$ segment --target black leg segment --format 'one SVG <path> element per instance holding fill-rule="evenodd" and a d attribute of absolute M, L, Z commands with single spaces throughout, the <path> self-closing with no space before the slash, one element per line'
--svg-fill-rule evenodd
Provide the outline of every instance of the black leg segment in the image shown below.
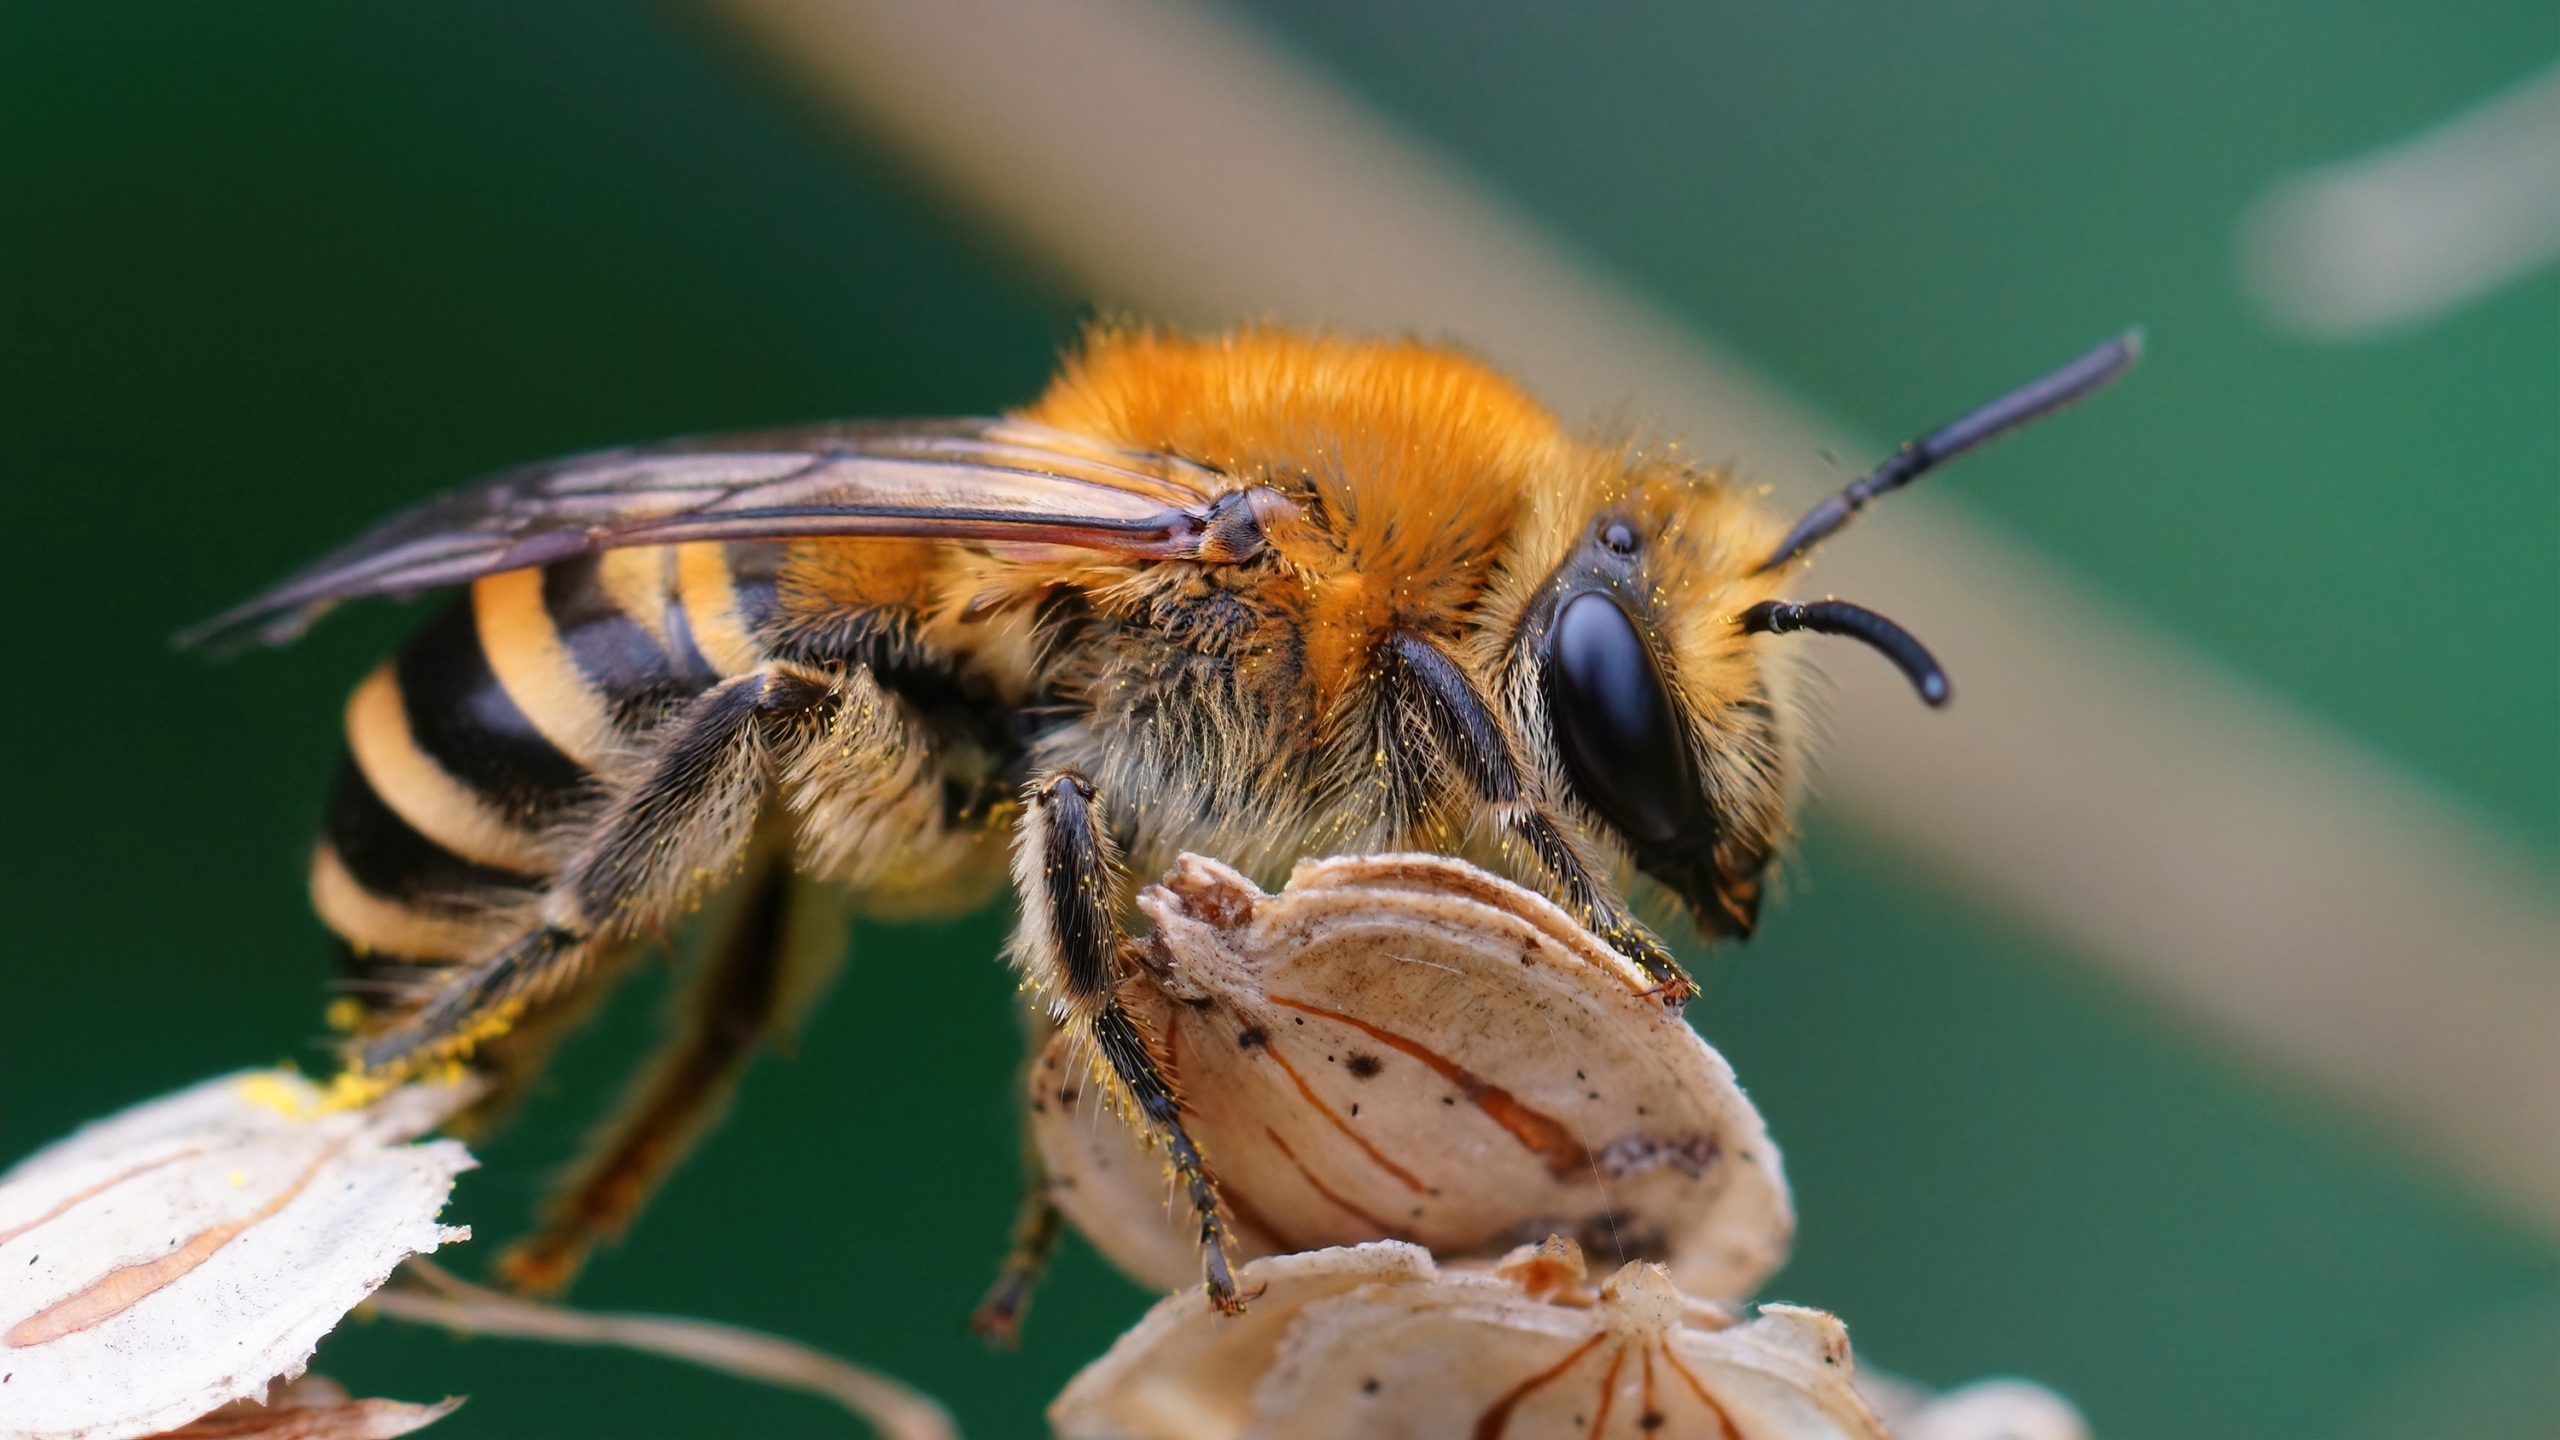
<path fill-rule="evenodd" d="M 1050 1000 L 1055 1018 L 1082 1031 L 1154 1137 L 1161 1141 L 1198 1219 L 1209 1301 L 1222 1312 L 1233 1312 L 1251 1297 L 1236 1294 L 1214 1182 L 1196 1145 L 1183 1127 L 1178 1099 L 1164 1074 L 1150 1038 L 1121 1002 L 1116 989 L 1127 942 L 1118 917 L 1126 883 L 1094 789 L 1080 774 L 1060 773 L 1041 778 L 1029 788 L 1014 869 L 1024 917 L 1015 956 Z"/>
<path fill-rule="evenodd" d="M 1400 690 L 1406 703 L 1421 714 L 1447 768 L 1490 810 L 1511 840 L 1521 846 L 1548 878 L 1548 894 L 1608 944 L 1639 964 L 1655 981 L 1666 1005 L 1677 1010 L 1694 991 L 1694 984 L 1665 945 L 1637 920 L 1610 888 L 1600 883 L 1550 815 L 1534 802 L 1506 734 L 1463 670 L 1427 639 L 1400 632 L 1386 640 L 1383 671 Z"/>

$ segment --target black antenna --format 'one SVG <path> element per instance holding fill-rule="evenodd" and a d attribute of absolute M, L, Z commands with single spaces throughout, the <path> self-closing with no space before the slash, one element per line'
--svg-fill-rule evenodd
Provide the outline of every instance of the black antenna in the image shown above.
<path fill-rule="evenodd" d="M 1778 600 L 1759 601 L 1738 618 L 1744 633 L 1785 633 L 1801 631 L 1841 636 L 1861 641 L 1885 655 L 1907 676 L 1924 702 L 1933 708 L 1944 706 L 1952 696 L 1949 682 L 1935 659 L 1918 639 L 1886 617 L 1850 602 L 1827 600 L 1802 604 Z"/>
<path fill-rule="evenodd" d="M 1973 448 L 2058 411 L 2106 386 L 2129 370 L 2140 357 L 2144 332 L 2137 326 L 2057 370 L 1907 444 L 1869 474 L 1818 505 L 1799 522 L 1755 573 L 1777 568 L 1835 532 L 1871 499 L 1903 486 Z"/>

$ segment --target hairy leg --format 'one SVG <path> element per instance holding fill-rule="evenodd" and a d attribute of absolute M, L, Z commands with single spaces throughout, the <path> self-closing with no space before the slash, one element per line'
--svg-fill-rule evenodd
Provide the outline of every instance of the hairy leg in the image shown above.
<path fill-rule="evenodd" d="M 408 1020 L 363 1045 L 362 1068 L 393 1079 L 436 1061 L 468 1055 L 481 1040 L 504 1032 L 527 1006 L 548 1000 L 581 978 L 597 948 L 660 928 L 704 890 L 736 870 L 780 761 L 806 744 L 835 689 L 829 676 L 802 667 L 779 666 L 730 679 L 697 697 L 655 734 L 640 779 L 612 801 L 542 901 L 543 923 L 443 983 Z"/>
<path fill-rule="evenodd" d="M 1032 1296 L 1048 1270 L 1064 1231 L 1064 1218 L 1050 1199 L 1051 1179 L 1027 1114 L 1020 1132 L 1024 1188 L 1017 1207 L 1008 1250 L 997 1275 L 969 1319 L 969 1329 L 990 1347 L 1015 1349 Z M 1057 1029 L 1037 1003 L 1023 1006 L 1024 1057 L 1017 1079 L 1016 1094 L 1028 1091 Z"/>
<path fill-rule="evenodd" d="M 1119 911 L 1126 884 L 1093 787 L 1073 771 L 1044 775 L 1028 788 L 1014 856 L 1014 877 L 1023 912 L 1012 955 L 1050 1005 L 1053 1017 L 1080 1036 L 1116 1084 L 1113 1088 L 1165 1149 L 1177 1182 L 1183 1186 L 1198 1221 L 1208 1299 L 1220 1311 L 1233 1313 L 1252 1297 L 1236 1294 L 1214 1181 L 1180 1117 L 1180 1105 L 1148 1036 L 1117 994 L 1117 983 L 1129 965 Z"/>
<path fill-rule="evenodd" d="M 1385 643 L 1382 667 L 1403 706 L 1417 718 L 1436 746 L 1441 763 L 1465 784 L 1472 798 L 1486 810 L 1508 842 L 1524 852 L 1545 892 L 1608 944 L 1642 966 L 1655 981 L 1666 1005 L 1676 1009 L 1694 994 L 1695 985 L 1666 946 L 1633 916 L 1622 899 L 1600 880 L 1551 815 L 1539 805 L 1498 722 L 1463 670 L 1428 640 L 1399 633 Z"/>
<path fill-rule="evenodd" d="M 489 1085 L 480 1098 L 443 1125 L 440 1132 L 474 1143 L 502 1129 L 531 1092 L 563 1039 L 584 1025 L 655 942 L 636 939 L 598 948 L 590 956 L 580 983 L 554 996 L 549 1002 L 529 1009 L 505 1034 L 484 1041 L 472 1055 L 472 1069 Z"/>
<path fill-rule="evenodd" d="M 517 1290 L 549 1293 L 566 1287 L 598 1243 L 619 1239 L 643 1206 L 725 1111 L 745 1069 L 765 1041 L 787 1031 L 797 1019 L 792 1002 L 814 997 L 845 954 L 850 907 L 843 893 L 793 875 L 783 845 L 768 840 L 698 933 L 696 972 L 676 1002 L 674 1033 L 636 1077 L 615 1114 L 597 1131 L 561 1189 L 546 1203 L 543 1229 L 510 1247 L 498 1260 L 497 1272 Z"/>
<path fill-rule="evenodd" d="M 1035 1153 L 1026 1162 L 1030 1170 L 1016 1216 L 1009 1250 L 997 1277 L 969 1319 L 969 1330 L 993 1348 L 1012 1349 L 1018 1345 L 1022 1324 L 1033 1294 L 1049 1268 L 1064 1233 L 1065 1219 L 1049 1197 L 1047 1178 Z"/>

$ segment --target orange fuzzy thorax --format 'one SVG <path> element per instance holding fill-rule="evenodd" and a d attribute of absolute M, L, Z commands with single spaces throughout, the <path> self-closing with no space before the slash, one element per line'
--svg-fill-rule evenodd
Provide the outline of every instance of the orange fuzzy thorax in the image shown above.
<path fill-rule="evenodd" d="M 1273 535 L 1274 546 L 1301 576 L 1308 659 L 1323 703 L 1338 697 L 1373 644 L 1393 627 L 1439 632 L 1477 600 L 1536 494 L 1587 487 L 1595 477 L 1592 452 L 1568 438 L 1553 415 L 1506 378 L 1463 353 L 1407 340 L 1379 340 L 1254 328 L 1201 339 L 1148 329 L 1098 330 L 1022 417 L 1140 450 L 1168 452 L 1214 467 L 1243 485 L 1270 484 L 1300 501 L 1310 524 Z"/>

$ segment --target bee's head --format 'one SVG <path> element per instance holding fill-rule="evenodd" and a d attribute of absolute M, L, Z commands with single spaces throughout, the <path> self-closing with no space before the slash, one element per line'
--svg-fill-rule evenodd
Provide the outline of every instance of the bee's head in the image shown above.
<path fill-rule="evenodd" d="M 1508 648 L 1508 699 L 1524 740 L 1549 782 L 1592 835 L 1615 844 L 1635 867 L 1680 898 L 1704 933 L 1747 936 L 1756 920 L 1764 875 L 1778 847 L 1805 738 L 1791 654 L 1762 652 L 1739 618 L 1776 594 L 1775 577 L 1752 573 L 1781 531 L 1759 507 L 1714 478 L 1640 460 L 1602 485 L 1578 515 L 1557 514 L 1550 532 L 1562 554 L 1522 602 Z"/>
<path fill-rule="evenodd" d="M 1805 630 L 1859 640 L 1898 666 L 1930 707 L 1946 704 L 1950 686 L 1935 661 L 1915 638 L 1882 615 L 1837 599 L 1795 604 L 1776 592 L 1804 555 L 1869 502 L 1986 442 L 2051 414 L 2117 380 L 2140 358 L 2142 334 L 2136 329 L 1914 441 L 1781 532 L 1764 512 L 1717 477 L 1641 456 L 1585 470 L 1522 529 L 1544 572 L 1514 575 L 1493 610 L 1508 624 L 1509 701 L 1552 786 L 1568 795 L 1596 833 L 1615 839 L 1636 868 L 1678 894 L 1708 935 L 1748 935 L 1756 919 L 1763 878 L 1784 828 L 1789 789 L 1801 762 L 1804 723 L 1787 651 L 1756 638 Z"/>
<path fill-rule="evenodd" d="M 1555 562 L 1519 607 L 1510 646 L 1511 704 L 1551 786 L 1568 797 L 1591 833 L 1616 843 L 1634 868 L 1676 894 L 1709 936 L 1748 936 L 1755 923 L 1766 873 L 1782 839 L 1792 787 L 1802 767 L 1806 723 L 1794 648 L 1759 637 L 1798 629 L 1861 639 L 1901 668 L 1929 706 L 1943 705 L 1950 694 L 1944 675 L 1918 641 L 1879 614 L 1836 600 L 1797 605 L 1777 597 L 1794 560 L 1775 518 L 1716 476 L 1638 457 L 1594 487 L 1576 516 L 1554 515 Z"/>

